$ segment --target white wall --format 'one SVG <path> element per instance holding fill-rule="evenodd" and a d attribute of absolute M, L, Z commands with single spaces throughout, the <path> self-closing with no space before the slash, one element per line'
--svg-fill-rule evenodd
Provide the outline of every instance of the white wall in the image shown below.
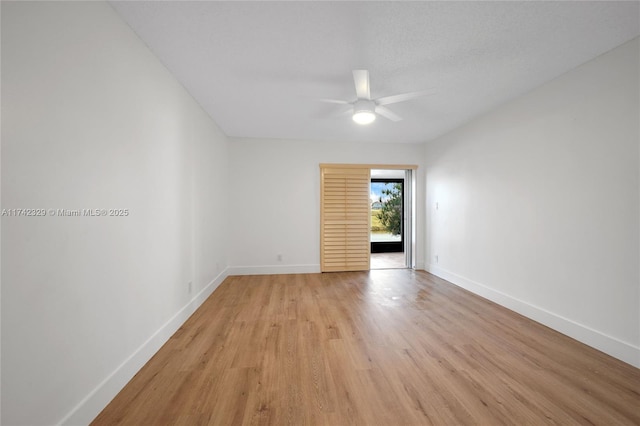
<path fill-rule="evenodd" d="M 227 208 L 228 142 L 213 122 L 105 2 L 2 2 L 2 208 L 87 209 L 129 209 L 128 217 L 2 217 L 2 424 L 49 425 L 62 421 L 71 424 L 88 423 L 225 276 L 228 220 Z"/>
<path fill-rule="evenodd" d="M 319 220 L 320 163 L 409 164 L 418 165 L 418 198 L 417 227 L 418 235 L 424 235 L 424 170 L 422 166 L 424 155 L 423 144 L 369 144 L 249 139 L 232 139 L 230 146 L 230 206 L 232 215 L 229 260 L 230 272 L 235 274 L 262 273 L 318 272 L 320 259 Z M 424 251 L 423 239 L 419 238 L 417 242 L 418 269 L 423 267 Z M 277 259 L 277 253 L 284 257 L 280 263 Z"/>
<path fill-rule="evenodd" d="M 427 194 L 427 264 L 432 272 L 507 306 L 636 366 L 640 366 L 639 186 L 639 43 L 637 39 L 603 55 L 447 135 L 426 145 Z"/>

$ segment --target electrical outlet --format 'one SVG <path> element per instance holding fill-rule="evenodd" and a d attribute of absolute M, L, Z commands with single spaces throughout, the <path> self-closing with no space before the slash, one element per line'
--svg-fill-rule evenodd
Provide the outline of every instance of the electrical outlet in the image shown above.
<path fill-rule="evenodd" d="M 282 254 L 277 254 L 277 261 L 281 262 L 283 259 L 283 258 Z"/>
<path fill-rule="evenodd" d="M 436 201 L 435 206 L 436 210 L 439 210 L 439 203 L 437 202 Z"/>
<path fill-rule="evenodd" d="M 190 280 L 188 283 L 188 293 L 191 293 L 192 291 L 192 283 Z"/>
<path fill-rule="evenodd" d="M 439 263 L 439 259 L 438 255 L 435 255 L 435 261 L 437 265 Z"/>

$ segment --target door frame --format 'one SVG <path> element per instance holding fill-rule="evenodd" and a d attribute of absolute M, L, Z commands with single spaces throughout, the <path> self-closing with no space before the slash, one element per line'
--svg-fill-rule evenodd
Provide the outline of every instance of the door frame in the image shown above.
<path fill-rule="evenodd" d="M 405 170 L 405 211 L 406 215 L 404 219 L 406 226 L 405 253 L 407 268 L 415 268 L 413 248 L 416 242 L 414 228 L 415 230 L 416 210 L 415 197 L 416 183 L 415 181 L 417 173 L 418 165 L 402 164 L 356 164 L 334 163 L 319 163 L 320 174 L 323 168 L 330 167 L 368 168 L 369 172 L 373 169 Z M 322 222 L 323 218 L 322 209 L 320 205 L 320 229 L 323 226 Z M 322 255 L 320 260 L 322 266 Z M 322 240 L 320 242 L 322 247 Z M 320 234 L 320 240 L 322 239 Z"/>

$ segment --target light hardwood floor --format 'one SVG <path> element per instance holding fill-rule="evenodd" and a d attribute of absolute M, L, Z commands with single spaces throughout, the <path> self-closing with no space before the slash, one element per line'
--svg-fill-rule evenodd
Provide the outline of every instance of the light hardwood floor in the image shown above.
<path fill-rule="evenodd" d="M 459 288 L 428 273 L 403 269 L 302 275 L 243 276 L 229 277 L 115 398 L 94 421 L 94 425 L 126 424 L 131 425 L 239 425 L 244 424 L 299 425 L 416 425 L 499 424 L 522 425 L 555 424 L 640 425 L 640 374 L 639 370 Z"/>

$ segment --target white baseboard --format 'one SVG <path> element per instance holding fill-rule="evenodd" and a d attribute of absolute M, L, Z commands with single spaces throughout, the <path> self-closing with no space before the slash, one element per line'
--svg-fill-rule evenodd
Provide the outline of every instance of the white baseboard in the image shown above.
<path fill-rule="evenodd" d="M 454 284 L 525 316 L 616 358 L 634 366 L 640 368 L 640 348 L 615 338 L 576 322 L 493 289 L 487 286 L 461 276 L 432 264 L 429 264 L 427 271 Z"/>
<path fill-rule="evenodd" d="M 228 275 L 262 275 L 285 274 L 321 273 L 320 264 L 299 264 L 297 265 L 274 265 L 252 266 L 230 266 L 228 269 Z"/>
<path fill-rule="evenodd" d="M 225 269 L 196 295 L 170 319 L 154 333 L 115 370 L 108 376 L 57 424 L 62 425 L 81 425 L 89 424 L 129 381 L 146 363 L 211 294 L 224 280 L 228 275 L 228 271 Z"/>

